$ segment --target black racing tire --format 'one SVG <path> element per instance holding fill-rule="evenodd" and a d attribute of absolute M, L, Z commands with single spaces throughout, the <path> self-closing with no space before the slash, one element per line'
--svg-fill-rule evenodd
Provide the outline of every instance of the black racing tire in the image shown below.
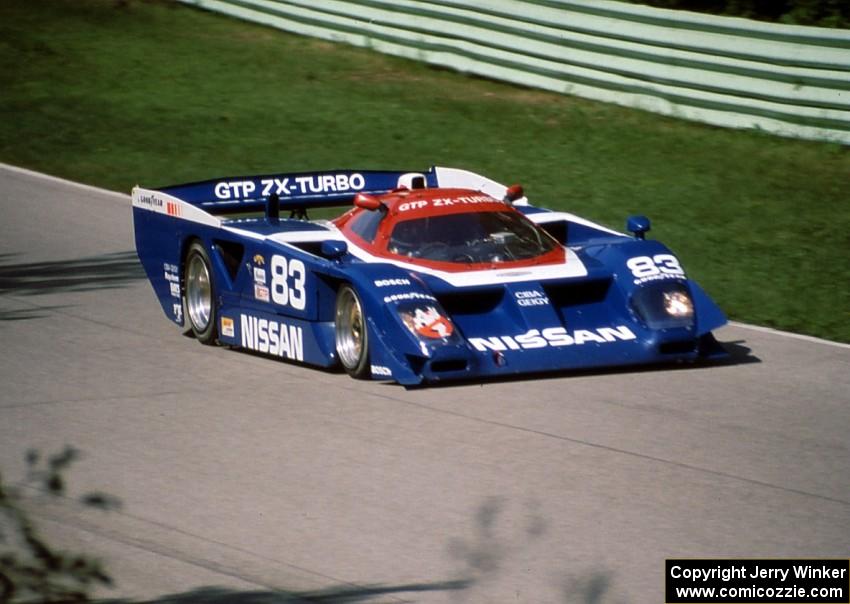
<path fill-rule="evenodd" d="M 191 331 L 197 340 L 203 344 L 209 345 L 216 344 L 218 335 L 215 296 L 215 287 L 210 258 L 204 246 L 199 241 L 195 241 L 190 244 L 184 265 L 183 279 L 184 287 L 184 315 Z"/>
<path fill-rule="evenodd" d="M 335 321 L 335 344 L 337 356 L 342 366 L 351 377 L 358 379 L 368 379 L 371 375 L 371 368 L 369 358 L 369 341 L 365 315 L 363 311 L 360 299 L 353 287 L 345 283 L 339 289 L 336 300 Z"/>

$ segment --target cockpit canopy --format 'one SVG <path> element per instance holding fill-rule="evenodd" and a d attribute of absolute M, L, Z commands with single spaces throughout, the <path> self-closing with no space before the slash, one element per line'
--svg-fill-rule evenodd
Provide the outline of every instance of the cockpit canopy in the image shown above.
<path fill-rule="evenodd" d="M 458 189 L 427 189 L 414 191 L 399 191 L 373 198 L 381 203 L 361 204 L 336 222 L 340 228 L 373 254 L 451 270 L 464 270 L 487 267 L 507 267 L 560 262 L 564 260 L 563 249 L 556 240 L 514 208 L 480 192 Z"/>
<path fill-rule="evenodd" d="M 397 222 L 392 229 L 387 247 L 390 253 L 429 260 L 458 263 L 499 263 L 536 258 L 554 250 L 558 243 L 513 209 L 500 211 L 475 211 L 410 219 Z"/>

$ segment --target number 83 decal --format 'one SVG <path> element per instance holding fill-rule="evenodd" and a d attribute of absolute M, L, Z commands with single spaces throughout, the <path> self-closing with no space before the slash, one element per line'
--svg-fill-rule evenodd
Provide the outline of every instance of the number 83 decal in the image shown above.
<path fill-rule="evenodd" d="M 639 280 L 646 280 L 670 278 L 684 278 L 685 273 L 676 257 L 670 254 L 659 254 L 652 256 L 642 256 L 630 258 L 626 263 L 635 278 Z"/>
<path fill-rule="evenodd" d="M 301 260 L 295 259 L 287 260 L 285 256 L 273 255 L 271 259 L 271 298 L 274 303 L 283 306 L 289 306 L 296 310 L 304 310 L 306 306 L 305 280 L 306 274 L 305 265 Z"/>

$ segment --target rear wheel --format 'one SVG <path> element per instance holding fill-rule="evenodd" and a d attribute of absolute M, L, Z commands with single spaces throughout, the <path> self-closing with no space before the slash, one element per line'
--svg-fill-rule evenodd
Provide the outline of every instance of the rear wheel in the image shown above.
<path fill-rule="evenodd" d="M 368 347 L 368 335 L 365 317 L 359 297 L 350 285 L 342 285 L 337 295 L 335 318 L 335 335 L 336 351 L 342 365 L 348 374 L 357 379 L 364 379 L 370 376 L 370 371 Z"/>
<path fill-rule="evenodd" d="M 202 244 L 196 241 L 190 245 L 187 255 L 184 270 L 184 300 L 185 314 L 188 319 L 190 328 L 197 340 L 204 344 L 214 344 L 217 338 L 216 319 L 216 311 L 214 301 L 215 290 L 209 256 Z"/>

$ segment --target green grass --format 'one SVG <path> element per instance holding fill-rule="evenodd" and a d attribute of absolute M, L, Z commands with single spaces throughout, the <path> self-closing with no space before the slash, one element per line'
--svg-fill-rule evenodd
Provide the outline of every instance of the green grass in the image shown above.
<path fill-rule="evenodd" d="M 725 130 L 458 75 L 363 50 L 290 35 L 162 1 L 78 0 L 32 0 L 0 3 L 0 160 L 128 193 L 133 184 L 162 185 L 217 176 L 344 167 L 418 169 L 434 164 L 464 167 L 506 182 L 522 182 L 536 203 L 570 211 L 621 229 L 628 213 L 645 213 L 653 219 L 652 235 L 670 245 L 686 268 L 734 319 L 850 342 L 850 153 L 846 147 L 777 138 L 755 132 Z"/>

